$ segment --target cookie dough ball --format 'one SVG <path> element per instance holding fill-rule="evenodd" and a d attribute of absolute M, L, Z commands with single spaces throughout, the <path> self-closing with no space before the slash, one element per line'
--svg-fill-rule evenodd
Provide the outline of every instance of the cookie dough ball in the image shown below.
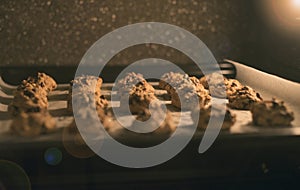
<path fill-rule="evenodd" d="M 36 82 L 43 88 L 48 92 L 50 92 L 54 90 L 57 86 L 57 84 L 55 80 L 51 77 L 44 73 L 38 73 L 37 77 L 37 81 Z"/>
<path fill-rule="evenodd" d="M 190 77 L 186 74 L 177 73 L 171 72 L 164 74 L 161 78 L 159 83 L 159 87 L 166 90 L 171 97 L 171 104 L 178 108 L 180 108 L 184 110 L 188 110 L 194 107 L 197 102 L 199 102 L 200 106 L 204 105 L 208 102 L 209 102 L 211 98 L 208 93 L 208 91 L 207 91 L 196 77 Z M 180 102 L 180 98 L 181 96 L 182 100 Z"/>
<path fill-rule="evenodd" d="M 199 106 L 201 107 L 207 104 L 211 99 L 210 95 L 209 95 L 207 90 L 204 89 L 204 88 L 200 90 L 199 88 L 197 89 L 196 87 L 193 83 L 189 82 L 190 83 L 185 83 L 178 87 L 175 92 L 172 92 L 171 97 L 171 104 L 178 108 L 180 108 L 183 110 L 188 110 L 193 109 L 199 102 Z"/>
<path fill-rule="evenodd" d="M 99 108 L 105 108 L 108 106 L 108 102 L 102 94 L 101 96 L 101 87 L 103 82 L 102 78 L 94 76 L 79 76 L 81 77 L 76 77 L 70 84 L 69 94 L 67 100 L 67 107 L 68 111 L 72 112 L 73 111 L 72 102 L 72 98 L 75 98 L 75 102 L 76 101 L 84 106 L 88 105 L 89 104 L 94 104 L 94 102 L 98 109 Z"/>
<path fill-rule="evenodd" d="M 96 108 L 99 109 L 106 109 L 108 106 L 108 102 L 106 98 L 102 95 L 100 96 L 96 99 Z"/>
<path fill-rule="evenodd" d="M 28 79 L 26 81 L 29 83 L 34 83 L 38 85 L 48 93 L 54 90 L 57 86 L 57 85 L 54 79 L 46 74 L 44 73 L 38 73 L 36 77 L 28 77 Z"/>
<path fill-rule="evenodd" d="M 192 82 L 187 74 L 183 74 L 179 73 L 170 72 L 165 74 L 161 77 L 159 84 L 159 87 L 162 89 L 166 90 L 169 94 L 173 94 L 176 90 L 179 87 L 183 84 L 185 84 L 192 83 Z"/>
<path fill-rule="evenodd" d="M 209 84 L 213 86 L 218 85 L 221 83 L 225 82 L 227 80 L 221 73 L 215 72 L 217 73 L 212 73 L 207 75 L 200 78 L 200 82 L 204 87 L 205 89 L 209 89 Z"/>
<path fill-rule="evenodd" d="M 204 89 L 204 86 L 201 84 L 199 79 L 193 76 L 191 77 L 189 77 L 189 80 L 195 85 L 196 89 L 200 88 L 198 89 Z"/>
<path fill-rule="evenodd" d="M 215 97 L 222 98 L 227 98 L 225 97 L 229 94 L 228 93 L 235 91 L 236 88 L 241 88 L 242 86 L 242 84 L 238 81 L 234 79 L 228 79 L 225 77 L 220 73 L 213 73 L 203 77 L 200 79 L 200 83 L 204 86 L 204 88 L 209 90 L 210 94 L 211 95 Z M 209 85 L 210 83 L 210 87 Z"/>
<path fill-rule="evenodd" d="M 171 97 L 171 104 L 174 106 L 183 110 L 188 110 L 194 107 L 199 101 L 196 91 L 196 89 L 194 85 L 192 84 L 185 84 L 178 88 L 177 88 L 175 92 L 172 92 Z"/>
<path fill-rule="evenodd" d="M 94 92 L 95 94 L 100 96 L 101 94 L 101 87 L 103 82 L 102 78 L 95 76 L 88 76 L 85 75 L 77 77 L 75 79 L 70 82 L 71 88 L 70 87 L 70 92 L 72 92 L 72 90 L 75 90 L 75 93 L 80 93 L 81 90 L 85 90 L 87 92 Z"/>
<path fill-rule="evenodd" d="M 45 90 L 41 87 L 35 83 L 28 83 L 28 81 L 24 80 L 14 93 L 14 97 L 12 102 L 9 106 L 9 112 L 13 114 L 11 115 L 16 115 L 21 112 L 39 112 L 39 111 L 47 109 L 48 105 L 47 94 Z"/>
<path fill-rule="evenodd" d="M 237 90 L 243 88 L 243 86 L 238 80 L 234 79 L 229 79 L 225 80 L 225 82 L 226 90 L 227 94 L 231 94 Z"/>
<path fill-rule="evenodd" d="M 153 101 L 158 100 L 152 91 L 153 90 L 149 90 L 147 86 L 143 85 L 137 85 L 139 86 L 134 86 L 129 93 L 129 101 L 128 98 L 127 100 L 128 96 L 121 96 L 120 107 L 126 109 L 128 109 L 127 108 L 129 102 L 129 106 L 131 113 L 136 114 L 140 112 L 146 108 L 147 109 L 149 108 L 149 104 Z"/>
<path fill-rule="evenodd" d="M 255 102 L 251 108 L 251 109 L 253 124 L 259 126 L 290 126 L 292 121 L 294 120 L 294 114 L 286 108 L 283 101 L 279 102 L 274 99 L 270 101 L 267 101 Z"/>
<path fill-rule="evenodd" d="M 179 78 L 183 75 L 179 73 L 169 72 L 170 73 L 166 73 L 163 75 L 162 76 L 159 82 L 159 87 L 160 89 L 164 89 L 166 90 L 172 81 L 177 78 L 176 75 L 180 76 L 179 77 Z"/>
<path fill-rule="evenodd" d="M 76 94 L 72 96 L 76 106 L 76 109 L 88 109 L 88 107 L 90 107 L 97 111 L 102 109 L 105 110 L 108 106 L 108 102 L 106 98 L 102 95 L 101 96 L 97 98 L 94 94 L 90 93 L 91 94 L 83 93 L 81 94 Z M 69 112 L 73 112 L 73 110 L 72 99 L 68 101 L 67 109 Z"/>
<path fill-rule="evenodd" d="M 28 113 L 22 112 L 15 117 L 10 127 L 11 131 L 15 134 L 22 136 L 29 137 L 37 136 L 44 133 L 48 133 L 53 132 L 56 128 L 56 122 L 54 118 L 46 111 L 41 111 L 43 112 L 34 112 Z"/>
<path fill-rule="evenodd" d="M 123 79 L 119 80 L 117 84 L 116 83 L 117 93 L 118 97 L 120 97 L 120 105 L 121 111 L 124 110 L 125 112 L 129 104 L 129 108 L 131 112 L 131 113 L 136 114 L 140 112 L 144 109 L 149 107 L 149 105 L 152 100 L 156 100 L 156 97 L 154 93 L 155 91 L 152 85 L 151 85 L 145 80 L 141 74 L 137 74 L 133 72 L 132 73 L 128 73 Z"/>
<path fill-rule="evenodd" d="M 125 77 L 119 80 L 116 84 L 115 88 L 118 92 L 117 94 L 121 96 L 124 93 L 129 93 L 132 89 L 133 87 L 138 86 L 144 86 L 150 93 L 150 91 L 154 93 L 155 90 L 154 89 L 143 77 L 143 75 L 132 72 L 131 73 L 127 73 Z"/>
<path fill-rule="evenodd" d="M 250 109 L 255 102 L 261 102 L 262 100 L 262 99 L 259 93 L 255 92 L 252 88 L 248 86 L 245 86 L 241 88 L 237 88 L 236 90 L 229 93 L 228 94 L 228 99 L 229 101 L 228 106 L 233 109 L 247 110 L 251 110 Z"/>
<path fill-rule="evenodd" d="M 209 105 L 203 107 L 199 109 L 200 108 L 196 108 L 198 112 L 193 111 L 192 114 L 192 118 L 196 123 L 195 119 L 198 117 L 199 117 L 198 124 L 198 129 L 202 129 L 203 130 L 207 128 L 208 123 L 210 119 L 211 116 L 213 120 L 214 119 L 221 119 L 223 113 L 224 115 L 224 112 L 225 111 L 225 116 L 223 122 L 221 130 L 227 130 L 231 128 L 235 122 L 236 120 L 236 116 L 230 112 L 230 111 L 226 106 L 226 110 L 221 110 L 224 109 L 224 106 L 218 105 L 214 105 L 214 107 L 213 108 L 210 103 Z M 199 116 L 195 115 L 199 112 Z"/>

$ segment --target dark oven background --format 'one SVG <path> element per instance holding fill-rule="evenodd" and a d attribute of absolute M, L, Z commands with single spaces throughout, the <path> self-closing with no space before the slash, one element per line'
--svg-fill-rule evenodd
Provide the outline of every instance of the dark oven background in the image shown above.
<path fill-rule="evenodd" d="M 150 21 L 163 22 L 177 25 L 186 29 L 197 35 L 209 48 L 213 53 L 217 60 L 229 58 L 268 72 L 296 81 L 300 81 L 298 75 L 300 68 L 300 48 L 299 25 L 300 21 L 292 21 L 281 15 L 280 5 L 275 5 L 269 0 L 263 2 L 259 0 L 193 0 L 189 1 L 183 0 L 99 0 L 79 0 L 71 1 L 51 0 L 47 1 L 27 0 L 22 1 L 12 0 L 2 0 L 0 4 L 0 36 L 1 42 L 0 57 L 1 73 L 13 82 L 17 82 L 24 76 L 18 72 L 26 73 L 40 70 L 45 70 L 59 81 L 70 80 L 76 67 L 86 50 L 98 39 L 105 34 L 119 27 L 133 23 Z M 160 57 L 181 64 L 191 63 L 185 56 L 173 49 L 153 44 L 128 48 L 113 59 L 109 65 L 126 65 L 136 60 L 147 57 Z"/>

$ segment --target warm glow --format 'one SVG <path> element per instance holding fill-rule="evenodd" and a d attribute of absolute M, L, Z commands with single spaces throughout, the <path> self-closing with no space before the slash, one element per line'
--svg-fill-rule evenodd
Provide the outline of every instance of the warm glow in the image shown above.
<path fill-rule="evenodd" d="M 294 33 L 298 35 L 299 37 L 300 27 L 300 0 L 263 0 L 265 1 L 260 1 L 259 0 L 262 13 L 264 16 L 266 20 L 266 24 L 270 24 L 271 27 L 278 32 L 282 32 L 284 34 L 291 35 L 289 34 Z"/>
<path fill-rule="evenodd" d="M 295 6 L 299 6 L 300 8 L 300 0 L 293 0 L 293 2 Z"/>

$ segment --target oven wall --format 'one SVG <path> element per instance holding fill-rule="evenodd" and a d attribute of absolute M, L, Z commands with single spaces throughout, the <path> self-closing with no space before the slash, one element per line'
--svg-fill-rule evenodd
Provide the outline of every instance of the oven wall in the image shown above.
<path fill-rule="evenodd" d="M 299 38 L 289 34 L 284 35 L 268 25 L 264 19 L 258 4 L 259 0 L 250 1 L 246 0 L 162 0 L 89 0 L 85 1 L 81 0 L 73 1 L 50 0 L 46 1 L 30 0 L 19 1 L 15 0 L 1 0 L 0 5 L 0 67 L 27 66 L 76 66 L 89 47 L 98 39 L 107 33 L 119 27 L 133 23 L 150 21 L 170 23 L 186 29 L 199 37 L 209 48 L 218 60 L 230 58 L 269 72 L 294 80 L 300 80 L 297 74 L 300 70 Z M 116 65 L 127 65 L 133 61 L 146 57 L 158 57 L 166 59 L 182 64 L 186 64 L 191 62 L 188 58 L 175 50 L 160 46 L 145 46 L 141 45 L 127 49 L 115 57 L 109 64 Z"/>

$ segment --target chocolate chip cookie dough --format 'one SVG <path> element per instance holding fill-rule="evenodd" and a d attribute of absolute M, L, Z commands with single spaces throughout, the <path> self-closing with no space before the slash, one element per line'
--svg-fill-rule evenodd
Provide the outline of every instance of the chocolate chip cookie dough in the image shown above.
<path fill-rule="evenodd" d="M 176 89 L 180 86 L 185 83 L 189 83 L 192 82 L 187 74 L 183 74 L 179 73 L 169 72 L 170 73 L 165 73 L 161 78 L 159 82 L 159 88 L 166 90 L 169 94 L 171 94 L 175 93 L 175 89 Z"/>
<path fill-rule="evenodd" d="M 125 77 L 118 81 L 116 85 L 117 93 L 118 97 L 120 97 L 120 106 L 121 110 L 126 110 L 129 102 L 129 108 L 131 112 L 131 113 L 136 114 L 143 112 L 144 109 L 148 109 L 151 102 L 152 101 L 157 100 L 157 99 L 154 93 L 155 91 L 151 84 L 150 84 L 145 80 L 141 74 L 137 74 L 132 72 L 127 74 Z"/>
<path fill-rule="evenodd" d="M 234 79 L 228 79 L 224 77 L 221 73 L 213 73 L 211 74 L 210 74 L 200 78 L 200 82 L 204 87 L 205 89 L 209 90 L 210 95 L 220 98 L 226 98 L 226 96 L 230 93 L 234 91 L 238 88 L 242 88 L 242 84 L 238 81 Z"/>
<path fill-rule="evenodd" d="M 274 99 L 270 101 L 263 101 L 254 103 L 251 109 L 253 124 L 259 126 L 290 126 L 292 121 L 294 120 L 294 114 L 286 108 L 283 101 L 280 102 L 275 99 Z"/>
<path fill-rule="evenodd" d="M 155 93 L 153 92 L 155 91 L 154 89 L 143 77 L 143 75 L 138 73 L 131 72 L 129 73 L 128 73 L 121 79 L 117 82 L 115 86 L 115 90 L 116 90 L 118 95 L 121 96 L 125 93 L 129 93 L 132 89 L 133 88 L 137 86 L 142 86 L 149 92 Z"/>
<path fill-rule="evenodd" d="M 142 85 L 140 85 L 133 87 L 134 88 L 130 91 L 129 95 L 129 105 L 131 113 L 136 114 L 137 114 L 143 110 L 146 109 L 148 109 L 150 104 L 152 101 L 156 101 L 157 99 L 155 95 L 152 91 L 147 90 L 147 88 L 146 87 Z M 123 106 L 124 102 L 128 101 L 128 100 L 124 100 L 128 98 L 125 98 L 123 101 L 121 97 L 121 107 Z M 125 104 L 124 106 L 126 106 Z"/>
<path fill-rule="evenodd" d="M 262 98 L 259 93 L 255 92 L 251 87 L 247 86 L 242 86 L 244 87 L 238 88 L 233 91 L 228 92 L 228 102 L 229 100 L 228 106 L 233 109 L 248 110 L 250 110 L 253 104 L 257 102 L 261 102 L 262 100 Z"/>
<path fill-rule="evenodd" d="M 172 93 L 171 96 L 171 104 L 178 108 L 182 109 L 183 110 L 188 110 L 194 108 L 197 104 L 198 103 L 200 107 L 205 106 L 209 101 L 210 103 L 211 98 L 207 91 L 205 89 L 201 90 L 197 89 L 194 84 L 190 83 L 185 83 L 187 84 L 183 84 L 176 89 L 176 92 Z"/>
<path fill-rule="evenodd" d="M 222 74 L 218 73 L 213 73 L 208 75 L 201 78 L 200 82 L 205 88 L 209 90 L 210 94 L 216 97 L 221 98 L 225 98 L 227 97 L 229 102 L 228 106 L 233 109 L 248 110 L 249 110 L 254 102 L 258 102 L 262 101 L 262 98 L 259 93 L 255 92 L 251 87 L 247 86 L 243 86 L 238 80 L 234 79 L 229 79 L 225 78 Z"/>
<path fill-rule="evenodd" d="M 71 80 L 70 86 L 67 107 L 81 123 L 82 126 L 86 126 L 87 127 L 81 130 L 92 138 L 98 136 L 98 137 L 102 135 L 101 130 L 100 132 L 96 130 L 99 125 L 99 121 L 103 122 L 107 116 L 106 115 L 106 111 L 108 104 L 107 99 L 102 95 L 101 90 L 102 82 L 103 82 L 102 78 L 94 76 L 87 76 L 83 76 L 77 77 L 72 81 Z M 75 136 L 76 143 L 79 145 L 86 145 L 80 134 L 77 128 L 75 120 L 74 119 L 68 127 L 68 131 Z M 72 101 L 76 102 L 76 109 L 73 111 Z M 93 114 L 93 112 L 97 112 L 97 115 Z"/>
<path fill-rule="evenodd" d="M 199 80 L 202 85 L 203 85 L 205 89 L 209 89 L 209 84 L 213 86 L 216 85 L 220 85 L 218 84 L 222 83 L 226 81 L 226 78 L 220 73 L 212 73 L 210 74 L 209 74 L 200 78 Z"/>
<path fill-rule="evenodd" d="M 175 107 L 180 108 L 184 110 L 187 110 L 193 108 L 197 103 L 198 102 L 200 106 L 203 106 L 207 104 L 211 99 L 211 98 L 208 92 L 196 77 L 190 77 L 186 74 L 176 73 L 171 72 L 163 75 L 159 83 L 159 87 L 166 90 L 170 95 L 171 97 L 171 102 Z M 180 102 L 180 98 L 181 96 L 182 100 Z"/>
<path fill-rule="evenodd" d="M 56 127 L 56 123 L 47 110 L 48 105 L 47 94 L 57 87 L 56 82 L 49 76 L 43 73 L 38 73 L 37 77 L 30 77 L 26 80 L 23 80 L 14 93 L 14 97 L 12 102 L 8 109 L 13 116 L 13 121 L 11 125 L 11 131 L 15 133 L 22 136 L 34 136 L 38 135 L 42 133 L 47 133 L 53 131 Z"/>
<path fill-rule="evenodd" d="M 14 116 L 15 116 L 22 112 L 39 112 L 39 111 L 47 109 L 48 106 L 47 93 L 43 88 L 36 83 L 29 82 L 28 80 L 23 80 L 21 84 L 18 86 L 16 91 L 14 91 L 14 97 L 12 102 L 9 106 L 8 109 L 10 113 Z"/>
<path fill-rule="evenodd" d="M 236 120 L 236 115 L 232 114 L 228 108 L 226 106 L 225 110 L 222 110 L 224 106 L 218 105 L 214 105 L 214 107 L 211 106 L 211 104 L 205 106 L 200 108 L 196 108 L 198 112 L 194 111 L 192 113 L 192 118 L 196 123 L 196 118 L 199 117 L 198 124 L 198 129 L 206 129 L 210 118 L 213 119 L 219 119 L 223 121 L 221 130 L 227 130 L 231 128 L 229 127 L 232 127 Z M 224 120 L 221 117 L 224 113 L 225 111 L 225 115 Z M 199 113 L 199 116 L 195 115 Z"/>
<path fill-rule="evenodd" d="M 52 77 L 49 76 L 44 73 L 38 73 L 36 80 L 35 78 L 35 83 L 36 83 L 46 91 L 49 93 L 50 92 L 56 88 L 57 86 L 56 82 L 55 81 Z"/>
<path fill-rule="evenodd" d="M 71 112 L 73 111 L 72 102 L 72 96 L 74 100 L 78 102 L 79 101 L 84 103 L 84 104 L 88 103 L 86 102 L 95 103 L 97 109 L 105 109 L 108 105 L 108 103 L 104 96 L 102 95 L 101 90 L 102 82 L 103 82 L 102 78 L 94 76 L 81 76 L 74 79 L 74 80 L 70 82 L 70 86 L 67 105 L 67 109 Z"/>

